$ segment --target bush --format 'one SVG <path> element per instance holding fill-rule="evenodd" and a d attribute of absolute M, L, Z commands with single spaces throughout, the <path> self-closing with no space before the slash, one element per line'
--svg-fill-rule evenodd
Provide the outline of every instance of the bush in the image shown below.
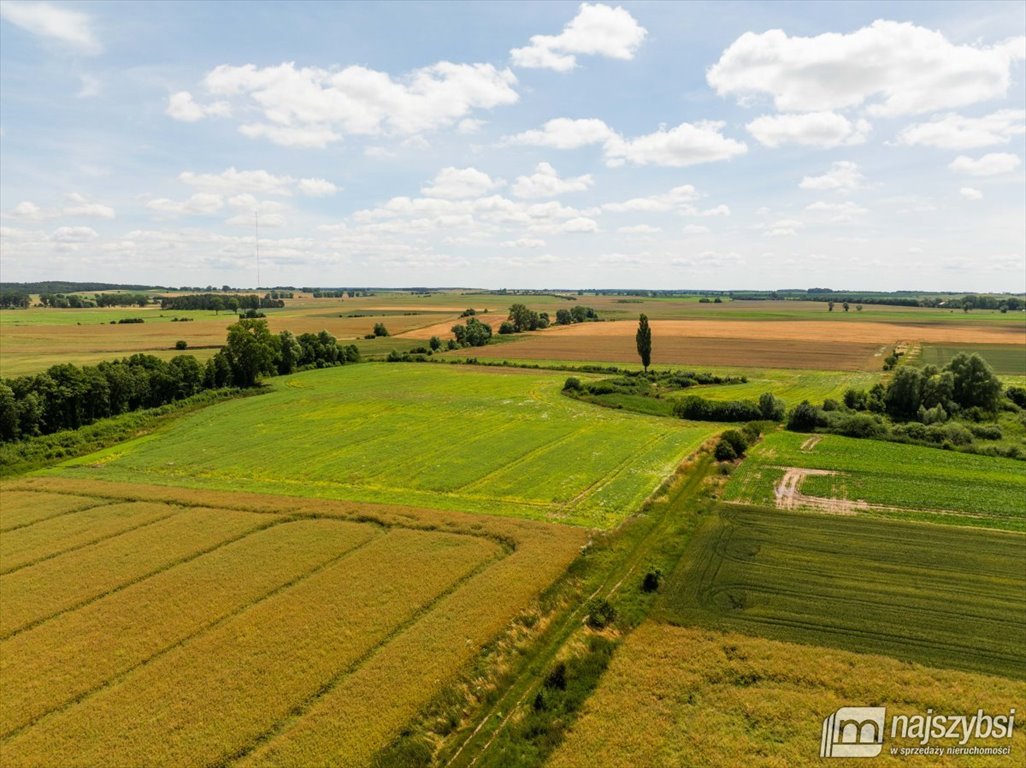
<path fill-rule="evenodd" d="M 643 592 L 650 593 L 657 591 L 662 583 L 663 575 L 659 569 L 653 569 L 655 570 L 648 571 L 643 578 L 641 588 Z"/>
<path fill-rule="evenodd" d="M 1018 387 L 1009 387 L 1005 393 L 1007 398 L 1019 407 L 1025 409 L 1026 409 L 1026 388 Z"/>
<path fill-rule="evenodd" d="M 861 438 L 875 438 L 886 434 L 887 429 L 880 417 L 868 414 L 858 413 L 847 417 L 838 424 L 838 431 L 847 436 Z"/>
<path fill-rule="evenodd" d="M 570 391 L 579 392 L 583 390 L 583 386 L 580 380 L 575 377 L 568 377 L 565 382 L 563 387 L 563 391 Z"/>
<path fill-rule="evenodd" d="M 735 453 L 739 457 L 743 457 L 748 447 L 749 443 L 743 434 L 737 430 L 726 430 L 721 436 L 721 440 L 725 441 L 730 444 Z"/>
<path fill-rule="evenodd" d="M 827 412 L 840 410 L 840 404 L 836 400 L 828 398 L 823 401 L 822 410 Z"/>
<path fill-rule="evenodd" d="M 863 390 L 858 390 L 850 388 L 844 392 L 843 400 L 844 405 L 851 410 L 863 411 L 867 409 L 868 405 L 868 398 L 867 393 Z"/>
<path fill-rule="evenodd" d="M 759 402 L 759 408 L 764 419 L 777 422 L 782 421 L 785 414 L 785 407 L 784 402 L 769 392 L 760 395 Z"/>
<path fill-rule="evenodd" d="M 792 410 L 789 416 L 787 424 L 787 429 L 793 431 L 811 431 L 825 422 L 822 412 L 807 400 L 804 400 Z"/>
<path fill-rule="evenodd" d="M 175 349 L 180 350 L 185 350 L 188 346 L 186 340 L 177 340 L 175 344 Z"/>
<path fill-rule="evenodd" d="M 714 421 L 735 422 L 759 420 L 762 416 L 762 412 L 756 403 L 749 401 L 714 401 L 693 395 L 684 398 L 674 406 L 673 412 L 678 418 L 707 421 Z"/>
<path fill-rule="evenodd" d="M 973 438 L 972 434 L 968 429 L 961 425 L 956 423 L 949 423 L 941 425 L 937 424 L 926 427 L 926 433 L 927 439 L 939 444 L 947 444 L 959 446 L 971 445 Z"/>
<path fill-rule="evenodd" d="M 441 339 L 437 336 L 432 336 L 429 341 L 429 345 L 432 351 L 437 351 L 441 348 L 442 344 Z"/>
<path fill-rule="evenodd" d="M 587 603 L 587 611 L 586 622 L 592 629 L 604 629 L 616 620 L 616 612 L 614 606 L 608 600 L 601 598 L 594 598 Z"/>
<path fill-rule="evenodd" d="M 498 333 L 502 335 L 507 335 L 515 333 L 515 327 L 511 322 L 507 321 L 503 321 L 500 325 Z"/>
<path fill-rule="evenodd" d="M 977 438 L 989 440 L 998 440 L 1002 439 L 1003 435 L 1001 428 L 995 424 L 978 425 L 974 424 L 969 427 L 972 434 Z"/>
<path fill-rule="evenodd" d="M 734 461 L 737 457 L 737 454 L 732 445 L 728 442 L 726 440 L 720 439 L 717 443 L 714 450 L 714 456 L 717 461 L 724 462 Z"/>

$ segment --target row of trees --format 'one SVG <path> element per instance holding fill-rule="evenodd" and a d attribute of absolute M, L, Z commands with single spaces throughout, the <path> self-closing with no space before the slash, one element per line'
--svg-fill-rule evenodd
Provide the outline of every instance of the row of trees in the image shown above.
<path fill-rule="evenodd" d="M 44 373 L 0 381 L 0 441 L 8 441 L 82 427 L 99 419 L 145 408 L 152 408 L 186 398 L 207 389 L 254 386 L 262 376 L 291 373 L 299 369 L 339 365 L 360 360 L 356 346 L 340 346 L 335 337 L 325 331 L 296 336 L 287 331 L 272 335 L 265 320 L 241 320 L 229 328 L 225 346 L 202 366 L 192 355 L 178 355 L 167 362 L 151 355 L 138 354 L 119 360 L 81 367 L 69 364 L 54 365 Z"/>
<path fill-rule="evenodd" d="M 0 290 L 0 308 L 8 309 L 17 308 L 28 308 L 31 302 L 29 293 L 23 291 L 5 288 Z"/>
<path fill-rule="evenodd" d="M 161 308 L 167 310 L 193 310 L 232 311 L 268 308 L 281 308 L 285 306 L 283 298 L 272 297 L 269 293 L 262 296 L 255 294 L 236 294 L 226 295 L 205 293 L 179 296 L 165 297 L 161 299 Z"/>

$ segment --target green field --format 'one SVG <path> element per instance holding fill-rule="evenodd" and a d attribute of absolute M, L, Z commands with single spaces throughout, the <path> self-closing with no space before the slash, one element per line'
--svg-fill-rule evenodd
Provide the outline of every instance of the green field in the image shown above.
<path fill-rule="evenodd" d="M 993 369 L 998 375 L 1015 376 L 1026 376 L 1026 345 L 991 345 L 951 344 L 945 345 L 923 344 L 920 359 L 922 363 L 942 367 L 948 363 L 958 353 L 974 353 L 980 355 Z"/>
<path fill-rule="evenodd" d="M 883 654 L 928 664 L 1026 678 L 1026 574 L 1022 567 L 1026 553 L 1026 537 L 1018 534 L 844 516 L 793 514 L 765 509 L 724 505 L 701 526 L 667 585 L 664 610 L 669 621 L 757 633 L 774 638 Z"/>
<path fill-rule="evenodd" d="M 618 412 L 573 401 L 559 394 L 565 376 L 558 374 L 429 365 L 378 364 L 313 371 L 273 380 L 266 395 L 221 404 L 186 416 L 166 429 L 66 463 L 52 471 L 59 475 L 379 502 L 546 519 L 596 527 L 610 527 L 633 512 L 685 456 L 718 430 L 717 425 L 696 424 Z"/>
<path fill-rule="evenodd" d="M 789 432 L 768 434 L 732 476 L 723 495 L 727 501 L 773 505 L 775 497 L 774 488 L 791 467 L 831 471 L 837 474 L 805 476 L 800 491 L 810 496 L 835 498 L 909 510 L 867 509 L 865 514 L 927 519 L 946 523 L 1026 531 L 1026 464 L 1018 460 L 973 455 L 934 448 L 817 434 L 818 441 L 808 448 L 811 435 Z"/>

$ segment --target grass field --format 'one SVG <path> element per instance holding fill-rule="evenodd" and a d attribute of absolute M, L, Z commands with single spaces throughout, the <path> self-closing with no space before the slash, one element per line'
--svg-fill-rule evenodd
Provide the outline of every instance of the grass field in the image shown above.
<path fill-rule="evenodd" d="M 975 353 L 981 355 L 998 375 L 1019 376 L 1026 376 L 1026 344 L 1006 345 L 985 345 L 929 344 L 923 346 L 920 358 L 922 363 L 943 367 L 958 353 Z"/>
<path fill-rule="evenodd" d="M 1019 534 L 834 515 L 797 514 L 759 508 L 724 505 L 699 528 L 665 590 L 665 615 L 673 622 L 752 632 L 777 638 L 883 654 L 928 664 L 979 671 L 1026 679 L 1026 574 L 1021 567 L 1026 557 L 1026 537 Z"/>
<path fill-rule="evenodd" d="M 48 555 L 13 566 L 0 577 L 4 607 L 0 662 L 0 745 L 4 766 L 189 765 L 308 765 L 314 753 L 318 762 L 363 766 L 469 660 L 570 563 L 585 538 L 581 529 L 415 509 L 36 477 L 4 485 L 4 498 L 16 500 L 14 513 L 50 506 L 51 515 L 32 521 L 23 516 L 15 533 L 40 529 L 36 544 L 51 540 Z M 171 512 L 165 519 L 124 532 L 104 526 L 103 511 L 115 518 L 130 506 Z M 92 527 L 97 539 L 69 549 L 75 531 Z"/>
<path fill-rule="evenodd" d="M 53 471 L 63 476 L 282 493 L 490 513 L 608 527 L 625 518 L 687 456 L 719 428 L 712 424 L 695 424 L 600 409 L 561 396 L 562 374 L 448 366 L 379 364 L 313 371 L 273 380 L 269 394 L 229 402 L 186 416 L 166 429 L 69 462 Z"/>
<path fill-rule="evenodd" d="M 783 431 L 767 435 L 730 479 L 723 497 L 729 501 L 774 505 L 775 490 L 789 468 L 803 468 L 836 473 L 805 476 L 799 491 L 808 496 L 867 502 L 868 507 L 859 513 L 1021 531 L 1026 530 L 1026 512 L 1022 503 L 1026 495 L 1026 469 L 1021 461 L 960 453 L 933 448 L 829 435 L 815 436 Z"/>
<path fill-rule="evenodd" d="M 702 766 L 706 768 L 793 768 L 825 765 L 919 766 L 993 768 L 1015 765 L 1026 750 L 1026 687 L 1019 681 L 910 664 L 883 657 L 823 649 L 737 634 L 648 623 L 634 632 L 616 654 L 597 692 L 586 704 L 583 715 L 547 766 L 551 768 L 587 768 L 599 764 L 608 768 L 638 768 L 642 766 Z M 971 745 L 1011 746 L 1010 756 L 891 756 L 889 747 L 918 746 L 918 740 L 886 739 L 882 754 L 870 760 L 823 759 L 818 757 L 823 719 L 843 706 L 885 706 L 888 718 L 898 714 L 973 715 L 981 708 L 993 716 L 1017 709 L 1013 739 L 973 739 Z M 934 739 L 931 744 L 956 745 L 958 740 Z"/>

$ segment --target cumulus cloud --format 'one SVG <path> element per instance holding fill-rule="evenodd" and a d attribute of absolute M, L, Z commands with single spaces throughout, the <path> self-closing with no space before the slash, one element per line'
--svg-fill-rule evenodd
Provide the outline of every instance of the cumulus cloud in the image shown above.
<path fill-rule="evenodd" d="M 824 215 L 825 219 L 828 223 L 851 223 L 858 217 L 868 213 L 867 209 L 851 201 L 838 203 L 818 201 L 806 206 L 806 210 Z"/>
<path fill-rule="evenodd" d="M 536 238 L 519 238 L 519 239 L 500 242 L 501 247 L 509 248 L 530 249 L 540 248 L 546 245 L 546 241 Z"/>
<path fill-rule="evenodd" d="M 86 197 L 78 193 L 72 193 L 68 196 L 72 204 L 65 207 L 62 211 L 63 215 L 93 217 L 107 219 L 113 219 L 117 216 L 115 210 L 110 206 L 88 200 Z"/>
<path fill-rule="evenodd" d="M 471 167 L 460 169 L 452 167 L 447 167 L 439 171 L 431 185 L 422 188 L 422 193 L 429 197 L 449 199 L 458 199 L 478 197 L 504 185 L 503 180 L 494 180 L 487 174 Z"/>
<path fill-rule="evenodd" d="M 243 171 L 239 171 L 233 166 L 219 173 L 197 173 L 187 170 L 178 175 L 179 181 L 207 192 L 231 195 L 246 193 L 257 194 L 268 194 L 278 196 L 291 196 L 295 190 L 306 196 L 317 197 L 334 194 L 339 188 L 327 179 L 311 178 L 296 179 L 290 176 L 279 176 L 262 169 Z"/>
<path fill-rule="evenodd" d="M 625 234 L 656 234 L 662 232 L 662 228 L 646 224 L 640 224 L 636 225 L 618 227 L 617 232 Z"/>
<path fill-rule="evenodd" d="M 587 190 L 594 183 L 591 175 L 585 175 L 561 179 L 554 167 L 544 161 L 537 165 L 534 175 L 526 176 L 521 176 L 516 179 L 512 188 L 513 195 L 522 198 L 552 197 L 567 193 Z"/>
<path fill-rule="evenodd" d="M 22 201 L 17 204 L 6 215 L 11 218 L 29 220 L 38 220 L 44 218 L 42 210 L 38 205 L 31 201 Z"/>
<path fill-rule="evenodd" d="M 830 170 L 819 176 L 805 176 L 799 184 L 800 188 L 810 190 L 831 190 L 848 191 L 858 189 L 863 185 L 864 177 L 856 163 L 849 161 L 837 161 L 832 163 Z"/>
<path fill-rule="evenodd" d="M 183 91 L 172 94 L 168 99 L 168 103 L 165 112 L 173 119 L 184 122 L 196 122 L 210 116 L 225 117 L 230 115 L 230 105 L 224 101 L 217 101 L 207 105 L 198 104 L 189 92 Z"/>
<path fill-rule="evenodd" d="M 562 231 L 569 233 L 577 233 L 594 232 L 598 230 L 598 226 L 597 222 L 590 218 L 584 217 L 576 217 L 566 221 L 562 226 Z"/>
<path fill-rule="evenodd" d="M 91 18 L 86 14 L 76 10 L 55 6 L 45 2 L 19 2 L 15 0 L 5 0 L 0 6 L 0 17 L 9 22 L 35 35 L 51 40 L 68 47 L 77 52 L 92 55 L 102 52 L 103 47 L 93 31 Z"/>
<path fill-rule="evenodd" d="M 684 122 L 672 129 L 660 129 L 656 132 L 631 139 L 613 138 L 605 143 L 606 165 L 616 166 L 628 161 L 636 165 L 654 165 L 668 167 L 684 167 L 692 165 L 729 159 L 747 153 L 747 146 L 743 143 L 723 136 L 721 131 L 725 123 L 717 121 L 703 121 L 693 124 Z"/>
<path fill-rule="evenodd" d="M 559 149 L 574 149 L 593 144 L 602 144 L 615 136 L 615 132 L 602 120 L 593 118 L 583 119 L 556 118 L 546 122 L 541 129 L 529 130 L 506 138 L 506 143 L 536 146 L 541 146 Z"/>
<path fill-rule="evenodd" d="M 699 195 L 695 188 L 691 185 L 682 185 L 672 189 L 668 192 L 644 197 L 638 197 L 619 202 L 607 203 L 602 206 L 603 210 L 615 213 L 642 212 L 653 213 L 677 210 L 694 211 L 691 203 L 698 199 Z"/>
<path fill-rule="evenodd" d="M 260 112 L 263 120 L 242 124 L 238 130 L 250 138 L 264 138 L 284 146 L 322 147 L 347 135 L 411 135 L 447 126 L 470 116 L 471 111 L 515 103 L 519 97 L 514 88 L 517 79 L 509 69 L 498 69 L 490 64 L 459 64 L 443 61 L 411 72 L 399 78 L 361 66 L 350 66 L 340 70 L 296 66 L 292 61 L 269 67 L 220 65 L 206 74 L 202 84 L 209 94 L 239 103 L 247 113 Z M 197 120 L 208 115 L 210 107 L 198 106 L 190 93 L 176 94 L 178 119 Z"/>
<path fill-rule="evenodd" d="M 953 113 L 937 117 L 929 122 L 913 124 L 902 130 L 897 137 L 897 144 L 930 146 L 945 149 L 968 149 L 1009 143 L 1011 137 L 1026 134 L 1026 110 L 1003 109 L 982 117 L 972 118 Z"/>
<path fill-rule="evenodd" d="M 332 195 L 338 191 L 338 187 L 334 183 L 322 178 L 304 178 L 299 180 L 297 187 L 300 192 L 309 197 L 324 197 Z"/>
<path fill-rule="evenodd" d="M 83 226 L 63 226 L 56 229 L 51 235 L 51 239 L 60 243 L 82 243 L 92 241 L 99 237 L 98 233 L 92 228 Z"/>
<path fill-rule="evenodd" d="M 203 193 L 196 193 L 184 201 L 176 201 L 166 198 L 158 198 L 148 202 L 147 207 L 159 213 L 170 215 L 194 214 L 207 215 L 216 213 L 224 207 L 224 200 L 221 194 Z"/>
<path fill-rule="evenodd" d="M 973 176 L 987 176 L 996 175 L 1008 172 L 1018 167 L 1021 162 L 1017 155 L 1006 153 L 988 153 L 977 159 L 962 155 L 956 158 L 948 167 L 955 172 Z"/>
<path fill-rule="evenodd" d="M 971 200 L 978 200 L 983 198 L 983 194 L 980 190 L 970 187 L 961 187 L 960 192 L 961 196 Z"/>
<path fill-rule="evenodd" d="M 1004 96 L 1010 87 L 1012 63 L 1026 58 L 1026 37 L 1017 37 L 993 46 L 953 44 L 938 32 L 908 23 L 880 20 L 849 34 L 827 33 L 812 37 L 792 37 L 778 29 L 760 33 L 747 32 L 731 44 L 707 73 L 707 82 L 721 95 L 735 95 L 742 98 L 761 95 L 770 96 L 778 110 L 784 112 L 813 112 L 865 106 L 871 114 L 890 116 L 921 113 L 941 109 L 958 107 Z"/>
<path fill-rule="evenodd" d="M 765 231 L 766 237 L 784 237 L 796 235 L 798 230 L 804 227 L 804 223 L 793 219 L 782 219 L 767 225 Z"/>
<path fill-rule="evenodd" d="M 682 232 L 685 234 L 701 234 L 708 233 L 711 231 L 709 227 L 703 225 L 689 224 L 682 228 Z"/>
<path fill-rule="evenodd" d="M 594 55 L 623 60 L 631 60 L 648 32 L 626 10 L 618 6 L 614 8 L 606 5 L 582 3 L 576 16 L 567 24 L 559 35 L 535 35 L 531 37 L 529 45 L 511 50 L 511 59 L 514 65 L 524 68 L 545 68 L 563 72 L 573 69 L 577 65 L 576 55 Z"/>
<path fill-rule="evenodd" d="M 826 148 L 863 143 L 871 127 L 866 120 L 851 121 L 838 113 L 826 111 L 801 114 L 786 114 L 761 116 L 746 125 L 747 130 L 763 145 L 774 148 L 786 144 L 794 144 Z"/>

